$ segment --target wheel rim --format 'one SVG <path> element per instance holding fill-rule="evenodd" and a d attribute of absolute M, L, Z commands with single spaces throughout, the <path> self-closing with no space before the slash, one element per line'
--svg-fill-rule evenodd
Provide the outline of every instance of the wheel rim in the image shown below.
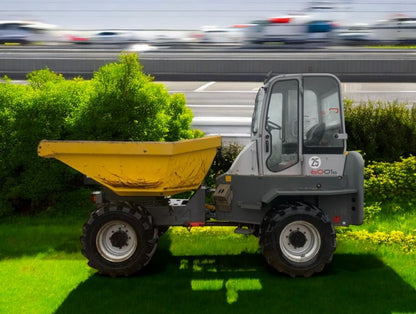
<path fill-rule="evenodd" d="M 279 240 L 280 247 L 284 256 L 290 261 L 302 263 L 307 262 L 314 258 L 319 252 L 321 244 L 321 238 L 319 232 L 315 226 L 305 221 L 295 221 L 288 224 L 281 232 Z"/>
<path fill-rule="evenodd" d="M 96 244 L 98 251 L 102 257 L 111 262 L 121 262 L 130 258 L 134 253 L 137 247 L 137 237 L 136 233 L 131 225 L 122 221 L 110 221 L 101 227 L 98 232 L 96 239 Z"/>

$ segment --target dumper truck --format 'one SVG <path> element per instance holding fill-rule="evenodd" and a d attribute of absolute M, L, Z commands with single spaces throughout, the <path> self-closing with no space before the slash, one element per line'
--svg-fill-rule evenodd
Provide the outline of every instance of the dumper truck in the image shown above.
<path fill-rule="evenodd" d="M 295 277 L 308 277 L 323 270 L 332 259 L 336 246 L 335 226 L 360 225 L 363 220 L 363 157 L 357 152 L 346 150 L 347 135 L 345 130 L 343 105 L 339 80 L 331 74 L 286 74 L 268 78 L 257 92 L 252 120 L 250 141 L 239 154 L 228 171 L 217 177 L 215 190 L 205 187 L 202 183 L 221 144 L 221 136 L 208 136 L 196 139 L 173 142 L 61 141 L 42 140 L 37 148 L 40 157 L 55 158 L 77 170 L 101 185 L 102 189 L 94 194 L 96 207 L 83 227 L 81 239 L 83 254 L 99 273 L 113 277 L 134 275 L 149 263 L 156 250 L 159 238 L 171 226 L 197 227 L 212 226 L 234 226 L 236 233 L 258 236 L 261 251 L 268 264 L 279 272 Z M 191 190 L 192 196 L 186 199 L 175 198 L 176 194 Z M 214 204 L 206 205 L 207 196 L 210 192 Z"/>

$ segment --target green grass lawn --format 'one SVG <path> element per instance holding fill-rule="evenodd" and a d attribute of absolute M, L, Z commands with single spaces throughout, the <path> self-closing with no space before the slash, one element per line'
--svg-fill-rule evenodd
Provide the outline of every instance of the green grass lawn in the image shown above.
<path fill-rule="evenodd" d="M 83 219 L 75 218 L 24 218 L 9 219 L 0 223 L 0 308 L 0 313 L 230 313 L 416 313 L 416 253 L 404 253 L 396 245 L 380 245 L 366 241 L 340 240 L 332 263 L 320 274 L 308 279 L 301 278 L 291 279 L 268 268 L 258 248 L 256 237 L 234 234 L 232 228 L 195 228 L 190 231 L 183 228 L 172 228 L 162 237 L 157 251 L 152 261 L 144 271 L 134 277 L 113 279 L 101 276 L 87 266 L 86 260 L 80 253 L 79 237 L 82 229 Z"/>

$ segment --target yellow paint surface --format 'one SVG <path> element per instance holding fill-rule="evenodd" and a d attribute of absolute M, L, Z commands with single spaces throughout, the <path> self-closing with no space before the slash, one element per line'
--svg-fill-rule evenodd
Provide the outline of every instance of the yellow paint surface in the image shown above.
<path fill-rule="evenodd" d="M 215 156 L 217 147 L 221 146 L 221 136 L 209 136 L 203 138 L 173 142 L 123 142 L 77 141 L 41 141 L 38 147 L 38 155 L 47 158 L 54 158 L 61 161 L 105 186 L 121 196 L 147 196 L 158 195 L 162 196 L 171 195 L 198 188 L 208 171 Z"/>

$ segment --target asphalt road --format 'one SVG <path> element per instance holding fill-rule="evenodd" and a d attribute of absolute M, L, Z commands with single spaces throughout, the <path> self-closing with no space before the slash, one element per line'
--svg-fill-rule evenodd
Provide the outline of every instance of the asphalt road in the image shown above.
<path fill-rule="evenodd" d="M 237 142 L 243 144 L 247 142 L 249 137 L 251 118 L 255 96 L 258 89 L 262 84 L 261 82 L 216 82 L 212 81 L 198 82 L 170 82 L 163 82 L 172 93 L 184 93 L 187 100 L 187 106 L 193 111 L 194 115 L 193 126 L 202 130 L 208 134 L 222 134 L 226 142 Z M 342 89 L 343 97 L 353 100 L 356 103 L 365 102 L 369 100 L 373 101 L 392 102 L 397 101 L 411 105 L 416 103 L 416 83 L 342 83 Z"/>

